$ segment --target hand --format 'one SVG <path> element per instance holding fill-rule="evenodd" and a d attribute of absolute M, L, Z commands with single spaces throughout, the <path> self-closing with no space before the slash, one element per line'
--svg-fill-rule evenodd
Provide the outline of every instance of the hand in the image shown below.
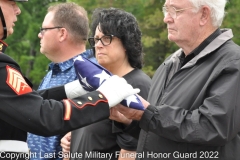
<path fill-rule="evenodd" d="M 138 97 L 142 103 L 145 109 L 151 104 L 148 102 L 139 95 L 137 94 Z"/>
<path fill-rule="evenodd" d="M 110 107 L 110 115 L 109 119 L 114 120 L 118 122 L 122 123 L 126 125 L 128 125 L 133 121 L 130 119 L 126 118 L 123 114 L 118 111 L 116 107 L 112 107 L 111 109 Z M 115 106 L 121 105 L 122 104 L 119 104 Z"/>
<path fill-rule="evenodd" d="M 123 149 L 121 149 L 120 152 L 118 159 L 119 160 L 135 160 L 135 158 L 134 158 L 136 155 L 136 151 L 131 151 Z"/>
<path fill-rule="evenodd" d="M 109 78 L 104 82 L 103 83 L 97 90 L 101 92 L 106 98 L 108 100 L 109 106 L 110 108 L 116 105 L 122 101 L 124 99 L 129 96 L 140 92 L 140 90 L 139 89 L 135 89 L 129 84 L 128 84 L 124 78 L 121 78 L 115 75 Z"/>
<path fill-rule="evenodd" d="M 134 158 L 136 155 L 136 151 L 131 151 L 123 149 L 121 149 L 120 152 L 118 159 L 119 160 L 135 160 L 135 158 Z"/>
<path fill-rule="evenodd" d="M 89 92 L 85 90 L 84 89 L 81 85 L 79 81 L 80 80 L 76 80 L 74 81 L 73 81 L 64 85 L 66 95 L 68 96 L 66 97 L 72 99 L 78 97 L 87 93 Z"/>
<path fill-rule="evenodd" d="M 64 160 L 66 160 L 70 158 L 68 155 L 69 155 L 70 151 L 71 137 L 71 132 L 67 133 L 61 140 L 61 145 L 64 156 Z M 67 157 L 69 158 L 66 158 Z"/>
<path fill-rule="evenodd" d="M 138 120 L 138 122 L 141 118 L 144 112 L 144 111 L 131 108 L 126 107 L 122 105 L 117 105 L 117 106 L 113 108 L 115 108 L 127 118 L 130 119 L 134 120 Z"/>

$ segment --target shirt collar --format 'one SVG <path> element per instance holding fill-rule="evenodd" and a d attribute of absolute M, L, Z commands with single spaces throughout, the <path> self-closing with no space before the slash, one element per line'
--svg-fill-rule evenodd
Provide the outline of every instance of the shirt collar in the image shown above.
<path fill-rule="evenodd" d="M 85 58 L 90 59 L 88 58 L 94 57 L 92 49 L 90 49 L 86 50 L 85 52 L 83 52 L 80 54 L 66 61 L 59 63 L 55 63 L 51 62 L 49 65 L 49 66 L 48 70 L 52 70 L 55 65 L 58 65 L 62 72 L 63 71 L 64 71 L 72 67 L 74 62 L 74 59 L 80 55 L 81 55 Z"/>
<path fill-rule="evenodd" d="M 49 64 L 49 69 L 47 70 L 52 70 L 54 66 L 58 65 L 62 72 L 72 67 L 74 62 L 74 58 L 78 57 L 76 56 L 66 61 L 60 63 L 56 63 L 52 62 Z"/>
<path fill-rule="evenodd" d="M 196 48 L 187 56 L 195 57 L 197 55 L 208 45 L 218 36 L 222 33 L 221 32 L 219 28 L 215 31 L 207 38 Z M 194 54 L 192 55 L 190 54 Z"/>
<path fill-rule="evenodd" d="M 218 36 L 221 34 L 221 30 L 219 28 L 215 31 L 207 38 L 196 48 L 191 52 L 190 53 L 190 54 L 185 57 L 185 55 L 183 51 L 181 53 L 179 57 L 180 62 L 180 66 L 179 67 L 181 68 L 183 66 L 192 59 L 196 56 L 207 46 Z"/>

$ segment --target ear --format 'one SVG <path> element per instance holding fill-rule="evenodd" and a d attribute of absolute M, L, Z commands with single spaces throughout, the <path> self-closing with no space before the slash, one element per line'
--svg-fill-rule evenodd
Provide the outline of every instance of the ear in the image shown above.
<path fill-rule="evenodd" d="M 207 22 L 211 20 L 211 11 L 209 7 L 207 6 L 203 6 L 201 10 L 202 10 L 202 13 L 200 19 L 200 24 L 201 26 L 206 24 Z"/>
<path fill-rule="evenodd" d="M 65 40 L 66 40 L 67 36 L 68 38 L 68 33 L 66 29 L 67 28 L 60 28 L 59 35 L 59 41 L 62 42 Z"/>

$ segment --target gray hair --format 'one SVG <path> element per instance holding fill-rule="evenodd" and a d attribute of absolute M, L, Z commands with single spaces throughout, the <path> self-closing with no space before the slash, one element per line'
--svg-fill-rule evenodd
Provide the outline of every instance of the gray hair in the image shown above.
<path fill-rule="evenodd" d="M 72 36 L 72 41 L 75 42 L 79 43 L 83 42 L 85 43 L 88 37 L 89 29 L 89 24 L 87 15 L 87 11 L 82 7 L 72 2 L 65 2 L 67 3 L 62 3 L 51 6 L 48 8 L 48 12 L 54 12 L 54 16 L 53 23 L 56 25 L 61 26 L 67 29 L 68 31 Z"/>
<path fill-rule="evenodd" d="M 224 18 L 225 14 L 225 7 L 228 0 L 189 0 L 196 9 L 198 10 L 202 7 L 200 6 L 205 6 L 203 5 L 210 7 L 211 11 L 211 17 L 213 26 L 218 27 L 220 27 Z"/>

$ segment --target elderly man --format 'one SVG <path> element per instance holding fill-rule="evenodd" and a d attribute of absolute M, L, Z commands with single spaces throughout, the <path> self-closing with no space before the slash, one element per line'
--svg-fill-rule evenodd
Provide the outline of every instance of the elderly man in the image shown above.
<path fill-rule="evenodd" d="M 168 58 L 160 66 L 154 75 L 147 101 L 142 100 L 146 108 L 145 112 L 119 106 L 116 108 L 129 119 L 138 120 L 141 131 L 138 145 L 136 159 L 180 159 L 187 160 L 205 159 L 234 160 L 240 159 L 240 101 L 239 97 L 240 89 L 240 47 L 231 40 L 233 36 L 231 29 L 220 29 L 224 16 L 224 10 L 227 0 L 180 0 L 166 0 L 163 7 L 164 21 L 167 25 L 168 35 L 168 39 L 176 43 L 181 48 Z M 128 129 L 129 133 L 135 134 L 134 129 Z M 116 115 L 111 118 L 120 121 Z M 130 124 L 129 120 L 124 122 Z"/>

